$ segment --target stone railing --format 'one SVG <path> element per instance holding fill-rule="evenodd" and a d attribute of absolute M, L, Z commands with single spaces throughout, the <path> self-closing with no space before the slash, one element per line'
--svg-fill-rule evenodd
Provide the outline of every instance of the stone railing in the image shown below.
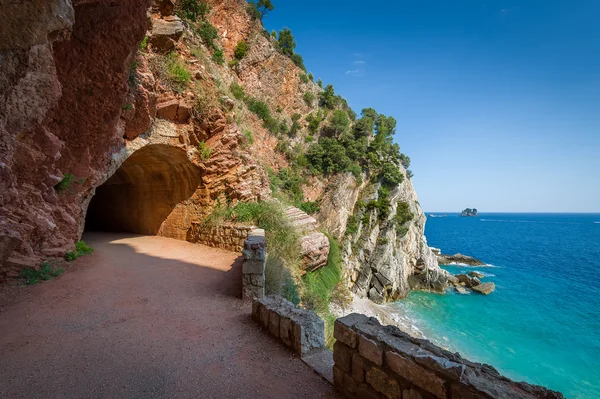
<path fill-rule="evenodd" d="M 266 250 L 265 231 L 262 229 L 255 229 L 250 232 L 243 244 L 242 254 L 244 258 L 244 263 L 242 269 L 243 277 L 243 299 L 249 299 L 262 298 L 265 294 L 265 279 L 266 257 Z"/>
<path fill-rule="evenodd" d="M 188 232 L 187 237 L 187 241 L 198 243 L 212 247 L 219 248 L 235 252 L 240 252 L 243 248 L 245 239 L 249 236 L 250 232 L 257 228 L 254 226 L 247 226 L 231 224 L 226 224 L 208 227 L 199 222 L 194 222 Z"/>
<path fill-rule="evenodd" d="M 334 346 L 334 385 L 348 397 L 413 399 L 428 398 L 484 398 L 529 399 L 537 398 L 552 399 L 564 398 L 561 394 L 545 388 L 524 383 L 518 383 L 502 376 L 491 366 L 468 361 L 436 346 L 425 340 L 414 339 L 393 326 L 381 326 L 377 320 L 360 314 L 352 314 L 335 320 L 334 335 L 337 341 Z"/>
<path fill-rule="evenodd" d="M 274 295 L 258 299 L 253 301 L 252 312 L 252 317 L 256 321 L 273 336 L 278 339 L 291 349 L 295 353 L 300 356 L 304 355 L 314 349 L 321 349 L 324 345 L 324 321 L 311 311 L 297 308 L 290 302 L 278 295 Z"/>

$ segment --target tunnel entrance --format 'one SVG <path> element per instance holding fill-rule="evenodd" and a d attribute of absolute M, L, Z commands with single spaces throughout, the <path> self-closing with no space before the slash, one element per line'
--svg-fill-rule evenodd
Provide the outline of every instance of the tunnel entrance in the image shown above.
<path fill-rule="evenodd" d="M 153 235 L 159 234 L 163 225 L 179 204 L 187 200 L 194 194 L 200 182 L 200 175 L 198 170 L 188 159 L 183 149 L 166 145 L 155 144 L 147 146 L 133 153 L 107 181 L 96 189 L 96 193 L 89 204 L 85 226 L 85 231 L 101 231 L 124 232 Z"/>

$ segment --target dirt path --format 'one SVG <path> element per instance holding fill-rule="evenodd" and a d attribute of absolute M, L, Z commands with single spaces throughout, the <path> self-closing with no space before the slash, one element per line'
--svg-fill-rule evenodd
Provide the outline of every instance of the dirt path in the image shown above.
<path fill-rule="evenodd" d="M 172 239 L 93 233 L 83 238 L 96 250 L 94 254 L 77 260 L 81 265 L 56 279 L 33 287 L 23 287 L 16 302 L 0 312 L 0 398 L 299 398 L 338 397 L 331 387 L 296 357 L 261 330 L 249 319 L 250 309 L 237 296 L 241 289 L 241 261 L 236 254 Z"/>

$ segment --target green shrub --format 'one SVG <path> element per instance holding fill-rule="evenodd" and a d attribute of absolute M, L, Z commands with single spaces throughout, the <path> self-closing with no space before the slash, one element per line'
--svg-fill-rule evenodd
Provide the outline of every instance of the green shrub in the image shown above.
<path fill-rule="evenodd" d="M 351 235 L 357 232 L 359 227 L 359 220 L 357 216 L 353 215 L 352 215 L 348 218 L 345 235 Z"/>
<path fill-rule="evenodd" d="M 305 180 L 296 168 L 282 168 L 275 174 L 271 174 L 270 177 L 272 188 L 274 192 L 283 192 L 293 203 L 298 204 L 302 203 L 304 196 L 302 190 L 302 186 L 305 182 Z M 285 153 L 286 148 L 281 148 L 280 150 Z M 288 145 L 287 152 L 292 152 Z"/>
<path fill-rule="evenodd" d="M 309 82 L 309 79 L 307 75 L 303 73 L 303 74 L 300 75 L 300 81 L 305 84 Z"/>
<path fill-rule="evenodd" d="M 33 285 L 43 281 L 49 280 L 53 278 L 57 277 L 63 273 L 65 269 L 61 268 L 56 269 L 48 262 L 43 262 L 39 269 L 28 267 L 21 270 L 19 276 L 20 278 L 25 280 L 25 285 Z"/>
<path fill-rule="evenodd" d="M 291 58 L 295 65 L 302 69 L 302 70 L 306 72 L 306 68 L 304 64 L 303 57 L 300 55 L 296 53 L 294 53 Z"/>
<path fill-rule="evenodd" d="M 234 56 L 237 60 L 241 60 L 242 59 L 246 56 L 248 49 L 248 47 L 245 41 L 240 41 L 236 46 L 234 50 Z"/>
<path fill-rule="evenodd" d="M 382 185 L 381 185 L 379 189 L 378 196 L 378 200 L 372 200 L 366 205 L 367 209 L 371 210 L 376 209 L 378 212 L 378 219 L 383 222 L 389 216 L 391 203 L 390 205 L 389 196 L 390 192 L 388 188 Z"/>
<path fill-rule="evenodd" d="M 219 37 L 218 32 L 216 28 L 207 21 L 204 21 L 198 25 L 197 31 L 201 38 L 204 42 L 206 44 L 214 50 L 216 47 L 213 41 Z"/>
<path fill-rule="evenodd" d="M 90 247 L 82 240 L 76 242 L 75 246 L 75 250 L 66 253 L 65 258 L 68 261 L 72 261 L 78 258 L 79 257 L 87 255 L 93 253 L 94 249 Z"/>
<path fill-rule="evenodd" d="M 189 21 L 195 22 L 200 17 L 205 18 L 209 11 L 210 7 L 207 3 L 203 1 L 193 0 L 180 0 L 177 2 L 176 13 L 180 18 L 185 19 Z"/>
<path fill-rule="evenodd" d="M 202 160 L 206 160 L 210 158 L 212 153 L 212 149 L 203 141 L 200 141 L 198 145 L 198 155 L 201 161 Z"/>
<path fill-rule="evenodd" d="M 318 79 L 317 81 L 317 85 L 321 88 L 323 88 L 323 83 L 321 79 Z"/>
<path fill-rule="evenodd" d="M 58 192 L 63 192 L 67 190 L 71 185 L 75 176 L 72 174 L 68 173 L 63 176 L 63 177 L 61 181 L 54 186 L 55 190 Z"/>
<path fill-rule="evenodd" d="M 320 208 L 317 202 L 309 201 L 304 201 L 306 202 L 302 202 L 299 206 L 300 209 L 310 215 L 317 214 L 315 213 L 319 212 Z"/>
<path fill-rule="evenodd" d="M 247 105 L 249 110 L 255 114 L 264 121 L 271 119 L 270 111 L 268 106 L 265 102 L 261 101 L 251 98 L 247 98 Z"/>
<path fill-rule="evenodd" d="M 311 73 L 313 72 L 309 73 L 308 77 L 310 81 L 314 81 L 314 75 Z"/>
<path fill-rule="evenodd" d="M 235 98 L 239 100 L 244 100 L 245 96 L 244 90 L 242 86 L 236 83 L 232 83 L 230 87 L 230 90 Z"/>
<path fill-rule="evenodd" d="M 414 218 L 414 214 L 410 210 L 410 205 L 406 202 L 402 201 L 398 203 L 396 213 L 395 218 L 394 216 L 394 221 L 398 227 L 402 227 L 406 223 L 410 221 Z"/>
<path fill-rule="evenodd" d="M 315 99 L 315 95 L 311 92 L 305 92 L 303 96 L 303 98 L 305 102 L 308 106 L 312 106 Z"/>
<path fill-rule="evenodd" d="M 225 61 L 223 49 L 215 49 L 212 56 L 212 60 L 219 65 L 223 65 Z"/>
<path fill-rule="evenodd" d="M 412 179 L 414 176 L 413 172 L 410 169 L 406 171 L 406 175 L 408 179 Z"/>

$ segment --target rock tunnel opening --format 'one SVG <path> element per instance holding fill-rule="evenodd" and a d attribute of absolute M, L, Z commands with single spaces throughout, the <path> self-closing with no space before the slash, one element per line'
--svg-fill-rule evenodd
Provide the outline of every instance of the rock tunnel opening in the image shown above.
<path fill-rule="evenodd" d="M 157 144 L 144 147 L 134 152 L 108 180 L 96 189 L 96 193 L 89 204 L 85 224 L 85 231 L 99 231 L 126 232 L 142 234 L 171 236 L 173 238 L 185 238 L 176 233 L 169 233 L 168 219 L 178 219 L 169 217 L 181 203 L 190 199 L 198 187 L 200 180 L 199 171 L 188 159 L 183 149 L 166 145 Z"/>

